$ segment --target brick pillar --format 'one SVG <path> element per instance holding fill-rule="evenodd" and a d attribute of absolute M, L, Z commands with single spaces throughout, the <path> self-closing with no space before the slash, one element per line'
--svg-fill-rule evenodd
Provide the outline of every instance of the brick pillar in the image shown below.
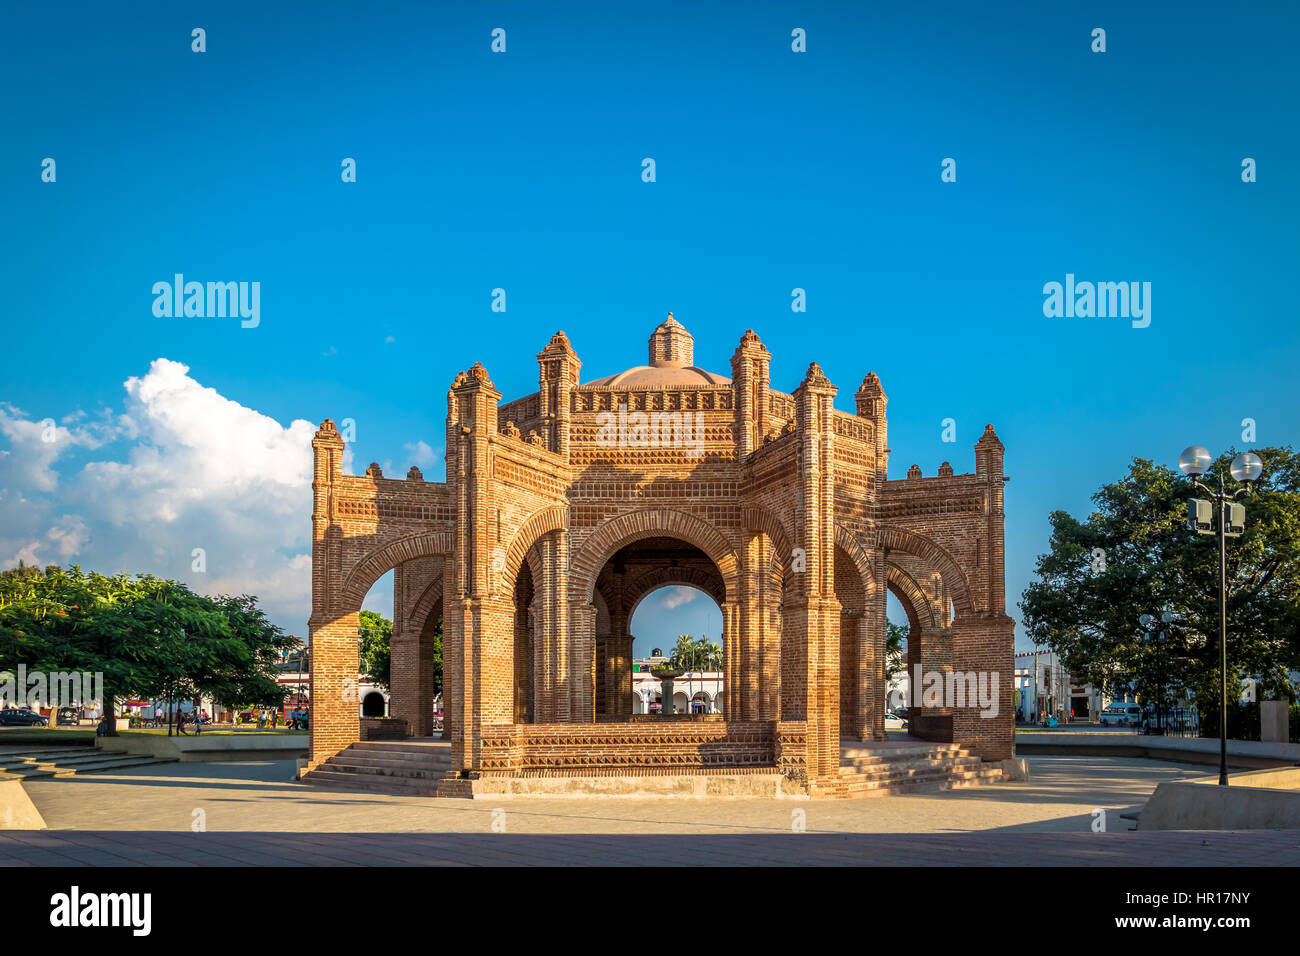
<path fill-rule="evenodd" d="M 884 719 L 888 687 L 885 679 L 887 620 L 887 573 L 885 552 L 879 548 L 869 551 L 870 577 L 864 582 L 865 598 L 865 614 L 857 623 L 858 650 L 859 648 L 857 695 L 858 711 L 852 735 L 861 740 L 885 740 Z"/>
<path fill-rule="evenodd" d="M 311 642 L 310 711 L 310 750 L 313 767 L 361 739 L 357 693 L 359 612 L 353 611 L 335 615 L 314 615 L 309 623 Z"/>
<path fill-rule="evenodd" d="M 1006 615 L 977 615 L 963 619 L 960 615 L 952 626 L 953 667 L 959 676 L 974 674 L 982 687 L 993 690 L 992 676 L 997 678 L 996 689 L 986 709 L 971 703 L 968 696 L 966 706 L 952 708 L 953 742 L 966 746 L 986 760 L 999 760 L 1014 757 L 1014 621 Z"/>
<path fill-rule="evenodd" d="M 547 346 L 538 354 L 540 411 L 542 419 L 541 433 L 549 450 L 567 458 L 569 453 L 569 444 L 572 389 L 578 385 L 581 365 L 564 332 L 559 330 L 551 339 Z"/>
<path fill-rule="evenodd" d="M 414 736 L 426 736 L 432 731 L 428 728 L 420 729 L 420 686 L 421 682 L 420 635 L 409 631 L 398 632 L 396 623 L 390 644 L 391 658 L 391 684 L 390 716 L 406 720 L 409 733 Z"/>
<path fill-rule="evenodd" d="M 534 635 L 534 703 L 537 723 L 564 722 L 570 720 L 570 702 L 571 678 L 570 674 L 569 617 L 567 532 L 554 530 L 538 539 L 541 573 L 535 594 L 536 624 Z M 592 638 L 594 642 L 594 607 L 592 607 Z"/>
<path fill-rule="evenodd" d="M 591 722 L 594 718 L 595 621 L 597 612 L 593 604 L 571 606 L 570 611 L 568 670 L 566 675 L 567 703 L 567 712 L 562 719 L 572 722 Z"/>
<path fill-rule="evenodd" d="M 834 593 L 834 451 L 833 400 L 836 390 L 816 363 L 811 364 L 803 383 L 795 390 L 797 428 L 801 440 L 796 502 L 797 537 L 806 553 L 807 570 L 798 576 L 787 619 L 794 624 L 793 640 L 804 642 L 804 694 L 807 726 L 807 770 L 810 786 L 837 779 L 840 764 L 839 691 L 839 630 L 841 606 Z"/>
<path fill-rule="evenodd" d="M 311 675 L 310 759 L 313 767 L 360 739 L 360 728 L 356 686 L 358 666 L 358 609 L 341 607 L 343 580 L 342 550 L 343 534 L 336 511 L 334 489 L 343 474 L 341 461 L 344 443 L 331 420 L 324 421 L 312 441 L 314 469 L 313 489 L 312 612 L 309 621 Z"/>
<path fill-rule="evenodd" d="M 780 576 L 772 571 L 773 559 L 770 540 L 765 550 L 767 557 L 765 562 L 766 566 L 759 575 L 758 605 L 759 609 L 757 642 L 759 647 L 760 695 L 759 718 L 766 720 L 781 720 L 782 678 L 781 654 L 782 650 L 782 620 L 783 582 Z"/>
<path fill-rule="evenodd" d="M 746 330 L 732 358 L 734 405 L 738 430 L 738 455 L 742 459 L 761 445 L 768 426 L 769 379 L 771 355 L 753 330 Z"/>
<path fill-rule="evenodd" d="M 944 683 L 953 669 L 953 633 L 950 627 L 915 628 L 909 635 L 908 665 L 912 700 L 916 702 L 909 713 L 916 715 L 909 719 L 909 732 L 918 738 L 938 742 L 953 742 L 953 711 L 942 704 Z M 925 675 L 939 675 L 937 703 L 927 703 Z"/>
<path fill-rule="evenodd" d="M 491 445 L 497 433 L 497 409 L 500 395 L 479 363 L 457 375 L 448 396 L 448 480 L 456 510 L 457 550 L 453 561 L 444 566 L 444 576 L 451 572 L 451 585 L 444 585 L 444 670 L 446 674 L 444 700 L 451 731 L 453 772 L 474 772 L 480 767 L 483 727 L 514 722 L 514 601 L 491 596 L 491 567 L 496 544 L 495 500 L 491 477 Z"/>

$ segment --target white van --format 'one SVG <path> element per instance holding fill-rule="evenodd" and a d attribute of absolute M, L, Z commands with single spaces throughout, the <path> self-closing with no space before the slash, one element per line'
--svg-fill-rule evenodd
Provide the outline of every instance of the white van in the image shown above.
<path fill-rule="evenodd" d="M 1101 726 L 1134 726 L 1141 723 L 1142 715 L 1142 707 L 1135 703 L 1112 703 L 1103 710 L 1099 718 Z"/>

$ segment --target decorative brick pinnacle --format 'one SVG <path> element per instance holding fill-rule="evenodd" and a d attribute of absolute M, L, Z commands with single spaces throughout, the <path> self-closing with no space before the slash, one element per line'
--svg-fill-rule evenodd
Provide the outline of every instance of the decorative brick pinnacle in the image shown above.
<path fill-rule="evenodd" d="M 859 390 L 861 392 L 873 392 L 878 393 L 883 391 L 879 378 L 874 372 L 868 372 L 864 378 Z"/>
<path fill-rule="evenodd" d="M 495 389 L 487 371 L 481 362 L 476 362 L 469 369 L 458 373 L 452 384 L 453 390 L 470 384 L 479 384 Z"/>
<path fill-rule="evenodd" d="M 332 419 L 327 418 L 321 424 L 313 439 L 315 440 L 343 444 L 342 440 Z"/>
<path fill-rule="evenodd" d="M 814 361 L 810 364 L 805 379 L 805 384 L 817 386 L 830 386 L 830 381 L 825 375 L 818 363 Z"/>

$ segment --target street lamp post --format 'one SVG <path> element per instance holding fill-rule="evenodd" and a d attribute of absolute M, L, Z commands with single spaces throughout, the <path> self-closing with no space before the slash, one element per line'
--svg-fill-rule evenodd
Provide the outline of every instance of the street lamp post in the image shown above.
<path fill-rule="evenodd" d="M 1190 446 L 1180 455 L 1179 468 L 1192 479 L 1194 487 L 1211 497 L 1214 503 L 1195 498 L 1189 499 L 1189 521 L 1197 534 L 1217 534 L 1218 546 L 1219 596 L 1220 678 L 1220 763 L 1219 785 L 1228 786 L 1226 751 L 1227 727 L 1226 578 L 1226 538 L 1240 536 L 1244 529 L 1245 506 L 1236 503 L 1237 499 L 1250 494 L 1253 484 L 1262 474 L 1262 460 L 1252 452 L 1239 453 L 1230 464 L 1232 479 L 1245 485 L 1233 493 L 1227 492 L 1221 470 L 1216 476 L 1218 480 L 1218 491 L 1199 480 L 1208 470 L 1213 460 L 1208 450 L 1201 446 Z M 1217 523 L 1211 519 L 1214 512 L 1218 514 Z"/>

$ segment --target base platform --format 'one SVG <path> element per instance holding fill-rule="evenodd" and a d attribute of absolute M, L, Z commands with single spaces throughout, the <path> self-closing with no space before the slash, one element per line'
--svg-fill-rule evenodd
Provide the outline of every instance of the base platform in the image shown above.
<path fill-rule="evenodd" d="M 344 789 L 416 796 L 478 799 L 518 797 L 585 797 L 589 796 L 801 799 L 809 797 L 852 798 L 931 792 L 982 785 L 1006 779 L 1001 765 L 984 763 L 979 757 L 959 745 L 903 739 L 870 742 L 844 741 L 841 746 L 841 765 L 837 779 L 812 785 L 783 777 L 775 768 L 759 767 L 675 773 L 626 771 L 613 774 L 484 774 L 470 779 L 451 775 L 450 742 L 436 738 L 418 738 L 402 741 L 365 741 L 356 743 L 303 775 L 303 782 Z"/>

